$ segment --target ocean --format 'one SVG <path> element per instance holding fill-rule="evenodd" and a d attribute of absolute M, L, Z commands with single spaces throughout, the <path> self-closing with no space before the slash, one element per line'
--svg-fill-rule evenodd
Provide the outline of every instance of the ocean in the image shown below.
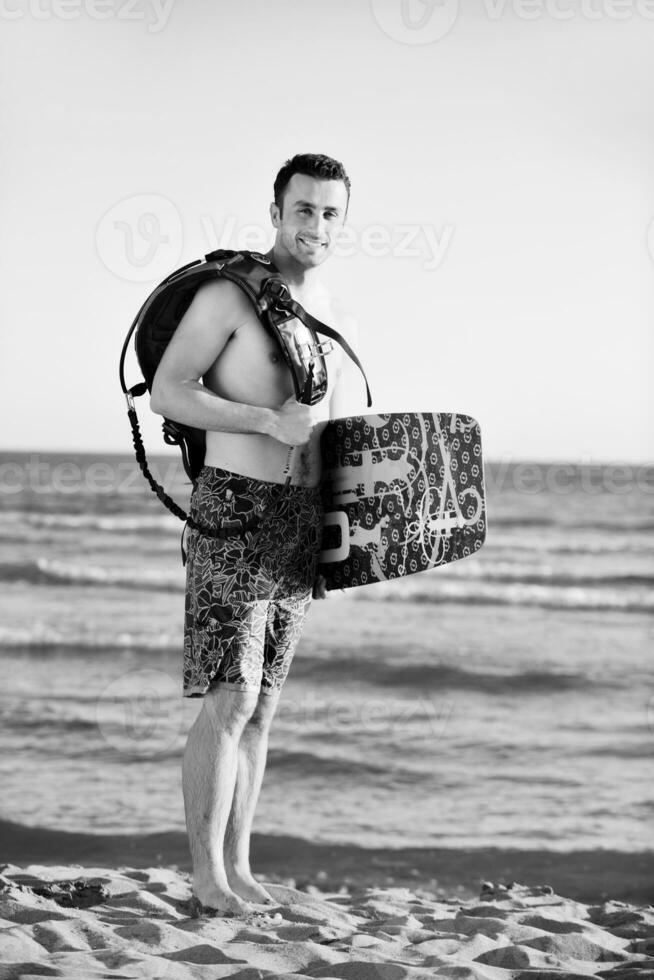
<path fill-rule="evenodd" d="M 256 833 L 369 848 L 535 848 L 560 852 L 610 849 L 634 853 L 652 850 L 654 709 L 651 660 L 654 619 L 654 468 L 490 462 L 486 464 L 488 537 L 480 553 L 456 563 L 399 581 L 334 594 L 314 602 L 271 731 L 268 761 L 254 827 Z M 186 737 L 202 701 L 182 698 L 181 656 L 184 576 L 180 553 L 181 524 L 153 496 L 130 455 L 0 453 L 0 655 L 2 667 L 2 819 L 16 825 L 93 834 L 144 834 L 185 831 L 180 762 Z M 191 489 L 175 456 L 157 456 L 150 462 L 184 507 Z"/>

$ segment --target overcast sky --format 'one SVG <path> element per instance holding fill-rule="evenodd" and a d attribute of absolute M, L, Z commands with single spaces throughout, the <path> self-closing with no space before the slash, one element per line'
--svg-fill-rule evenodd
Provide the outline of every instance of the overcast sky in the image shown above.
<path fill-rule="evenodd" d="M 3 273 L 2 431 L 0 449 L 130 450 L 131 442 L 116 370 L 123 338 L 144 297 L 167 272 L 217 246 L 267 248 L 272 240 L 268 214 L 274 176 L 285 159 L 297 152 L 324 152 L 342 160 L 353 181 L 348 238 L 325 267 L 325 278 L 361 321 L 360 353 L 371 379 L 375 410 L 458 411 L 478 418 L 487 458 L 641 461 L 653 455 L 652 326 L 654 319 L 654 3 L 620 0 L 466 1 L 377 0 L 1 0 L 2 118 L 0 253 Z M 162 447 L 156 419 L 145 426 L 151 449 Z M 129 381 L 140 378 L 133 358 Z"/>

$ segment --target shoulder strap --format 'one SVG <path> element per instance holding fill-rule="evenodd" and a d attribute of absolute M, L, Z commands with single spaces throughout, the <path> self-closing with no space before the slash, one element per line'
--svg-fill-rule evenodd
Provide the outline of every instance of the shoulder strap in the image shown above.
<path fill-rule="evenodd" d="M 368 408 L 372 405 L 371 393 L 366 375 L 360 360 L 349 344 L 341 334 L 306 311 L 292 296 L 282 275 L 271 260 L 259 253 L 235 252 L 224 250 L 217 250 L 204 256 L 207 262 L 222 261 L 221 275 L 232 280 L 248 293 L 262 319 L 264 314 L 275 310 L 290 313 L 315 332 L 328 336 L 339 344 L 362 373 L 366 388 Z"/>
<path fill-rule="evenodd" d="M 358 357 L 343 336 L 337 331 L 311 315 L 298 303 L 291 299 L 287 304 L 288 308 L 303 322 L 317 333 L 324 334 L 337 342 L 351 359 L 359 369 L 364 379 L 367 395 L 367 402 L 369 408 L 372 404 L 372 400 L 368 382 L 364 369 Z"/>

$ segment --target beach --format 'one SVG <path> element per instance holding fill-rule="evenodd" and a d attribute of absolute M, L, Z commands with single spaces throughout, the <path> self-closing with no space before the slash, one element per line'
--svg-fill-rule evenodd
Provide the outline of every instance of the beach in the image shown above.
<path fill-rule="evenodd" d="M 207 978 L 322 977 L 391 980 L 434 977 L 463 978 L 573 978 L 594 976 L 624 980 L 654 976 L 654 910 L 611 901 L 589 906 L 556 894 L 551 887 L 483 882 L 477 899 L 438 898 L 402 887 L 368 887 L 327 892 L 312 884 L 300 891 L 293 880 L 286 884 L 265 882 L 276 904 L 253 907 L 251 913 L 238 917 L 215 915 L 193 905 L 188 875 L 170 867 L 120 868 L 31 865 L 24 869 L 5 865 L 0 876 L 0 915 L 2 919 L 0 974 L 4 979 L 38 976 L 150 978 Z"/>
<path fill-rule="evenodd" d="M 0 495 L 2 745 L 0 978 L 28 976 L 274 976 L 395 977 L 654 976 L 651 932 L 654 871 L 650 766 L 652 730 L 651 669 L 654 495 L 642 486 L 618 494 L 606 471 L 576 469 L 566 493 L 545 466 L 532 472 L 529 487 L 516 468 L 488 467 L 489 535 L 479 555 L 407 580 L 332 595 L 313 605 L 271 729 L 269 756 L 252 838 L 252 872 L 272 888 L 279 906 L 259 910 L 247 921 L 201 915 L 192 906 L 180 771 L 185 739 L 201 701 L 181 698 L 183 575 L 179 546 L 181 526 L 152 496 L 128 457 L 45 454 L 2 454 L 6 482 Z M 159 459 L 160 474 L 183 506 L 189 496 L 178 464 Z M 61 881 L 80 880 L 74 903 Z"/>

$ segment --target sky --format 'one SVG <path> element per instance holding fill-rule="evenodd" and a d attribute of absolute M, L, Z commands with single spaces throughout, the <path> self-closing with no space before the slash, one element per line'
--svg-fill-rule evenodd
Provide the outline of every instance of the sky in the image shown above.
<path fill-rule="evenodd" d="M 374 393 L 373 411 L 456 411 L 478 419 L 486 458 L 610 462 L 651 460 L 654 443 L 652 379 L 654 298 L 654 3 L 649 0 L 147 0 L 0 0 L 1 70 L 0 234 L 2 343 L 0 376 L 3 422 L 0 449 L 130 452 L 131 439 L 118 379 L 118 359 L 125 334 L 147 294 L 168 272 L 218 246 L 267 249 L 273 241 L 268 212 L 275 173 L 287 158 L 298 152 L 324 152 L 342 161 L 353 183 L 346 237 L 324 267 L 324 280 L 360 321 L 360 352 Z M 143 399 L 138 406 L 149 449 L 162 450 L 160 424 Z M 132 354 L 127 381 L 141 378 Z"/>

